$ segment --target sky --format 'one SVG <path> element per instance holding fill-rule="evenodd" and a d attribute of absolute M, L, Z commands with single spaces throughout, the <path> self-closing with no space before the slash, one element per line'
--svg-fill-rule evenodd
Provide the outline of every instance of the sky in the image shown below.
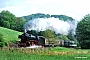
<path fill-rule="evenodd" d="M 59 15 L 64 15 L 69 16 L 77 20 L 81 20 L 84 16 L 90 13 L 90 0 L 0 0 L 0 12 L 4 10 L 7 10 L 14 14 L 16 17 L 19 17 L 28 15 L 38 13 L 50 14 L 51 16 L 52 14 Z"/>

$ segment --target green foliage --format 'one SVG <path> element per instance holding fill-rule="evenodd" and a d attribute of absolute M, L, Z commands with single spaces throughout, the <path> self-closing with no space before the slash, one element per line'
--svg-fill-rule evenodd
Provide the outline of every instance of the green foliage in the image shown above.
<path fill-rule="evenodd" d="M 3 34 L 0 33 L 0 47 L 6 46 L 7 44 L 3 38 Z"/>
<path fill-rule="evenodd" d="M 65 35 L 56 36 L 59 38 L 57 39 L 65 40 L 69 40 L 67 36 Z"/>
<path fill-rule="evenodd" d="M 8 46 L 7 45 L 7 43 L 5 42 L 0 42 L 0 47 Z"/>
<path fill-rule="evenodd" d="M 58 18 L 61 20 L 67 21 L 68 20 L 72 20 L 70 21 L 75 20 L 73 18 L 65 15 L 51 15 L 51 17 Z"/>
<path fill-rule="evenodd" d="M 44 37 L 49 38 L 54 38 L 54 34 L 53 31 L 52 31 L 48 29 L 47 29 L 43 35 Z"/>
<path fill-rule="evenodd" d="M 82 21 L 79 22 L 76 29 L 76 34 L 77 40 L 78 40 L 81 47 L 82 48 L 90 48 L 89 45 L 90 47 L 90 15 L 89 14 L 85 16 L 82 20 Z"/>
<path fill-rule="evenodd" d="M 3 40 L 3 36 L 0 32 L 0 42 L 4 41 Z"/>
<path fill-rule="evenodd" d="M 75 40 L 73 33 L 72 35 L 72 30 L 70 30 L 67 36 L 69 40 Z"/>
<path fill-rule="evenodd" d="M 43 35 L 45 31 L 42 31 L 38 32 L 39 37 L 40 36 L 44 36 Z"/>
<path fill-rule="evenodd" d="M 0 25 L 1 27 L 5 27 L 11 29 L 18 31 L 23 31 L 23 26 L 25 23 L 26 22 L 24 18 L 20 17 L 17 17 L 13 14 L 8 11 L 5 11 L 5 10 L 1 12 L 0 15 Z"/>
<path fill-rule="evenodd" d="M 6 28 L 10 28 L 10 24 L 9 21 L 4 21 L 4 24 L 3 24 Z"/>
<path fill-rule="evenodd" d="M 65 40 L 69 40 L 67 36 L 63 36 L 62 39 Z"/>
<path fill-rule="evenodd" d="M 17 17 L 16 22 L 16 27 L 15 25 L 16 29 L 15 30 L 22 32 L 24 31 L 24 27 L 23 27 L 26 21 L 23 17 Z"/>
<path fill-rule="evenodd" d="M 47 38 L 48 40 L 49 45 L 50 43 L 55 42 L 56 39 L 55 38 L 54 32 L 49 29 L 45 30 L 45 32 L 43 34 L 43 36 Z"/>
<path fill-rule="evenodd" d="M 1 12 L 0 15 L 0 26 L 12 29 L 15 29 L 16 19 L 15 15 L 14 15 L 8 11 L 5 11 L 5 10 Z"/>
<path fill-rule="evenodd" d="M 51 16 L 49 14 L 37 13 L 36 14 L 32 14 L 27 16 L 22 16 L 26 19 L 24 20 L 31 20 L 35 18 L 49 18 Z"/>
<path fill-rule="evenodd" d="M 37 13 L 36 14 L 32 14 L 27 16 L 22 16 L 26 19 L 24 20 L 31 20 L 35 18 L 51 18 L 49 17 L 59 18 L 61 20 L 67 21 L 68 20 L 72 20 L 70 21 L 75 20 L 73 18 L 65 15 L 52 15 L 50 16 L 49 14 Z"/>

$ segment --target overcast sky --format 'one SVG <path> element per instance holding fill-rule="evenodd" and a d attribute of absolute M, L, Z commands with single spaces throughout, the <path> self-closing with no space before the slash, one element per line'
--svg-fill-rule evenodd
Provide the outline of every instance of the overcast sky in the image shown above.
<path fill-rule="evenodd" d="M 50 14 L 50 15 L 53 14 L 62 15 L 60 14 L 65 15 L 72 17 L 77 20 L 79 20 L 83 18 L 84 15 L 85 17 L 85 15 L 90 13 L 90 0 L 0 0 L 0 12 L 3 10 L 7 10 L 14 14 L 15 16 L 19 17 L 28 15 L 37 13 L 41 13 Z"/>

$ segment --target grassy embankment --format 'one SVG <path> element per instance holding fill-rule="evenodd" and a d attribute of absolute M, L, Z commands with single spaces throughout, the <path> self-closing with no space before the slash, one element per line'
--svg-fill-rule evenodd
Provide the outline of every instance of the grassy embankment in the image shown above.
<path fill-rule="evenodd" d="M 14 40 L 18 40 L 18 35 L 23 34 L 20 32 L 9 29 L 1 27 L 0 28 L 0 32 L 3 36 L 5 42 L 14 41 Z"/>

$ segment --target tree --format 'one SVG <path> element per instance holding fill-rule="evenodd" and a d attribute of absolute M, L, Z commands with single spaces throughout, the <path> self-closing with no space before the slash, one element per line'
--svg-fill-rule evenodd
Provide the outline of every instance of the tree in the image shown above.
<path fill-rule="evenodd" d="M 54 39 L 51 38 L 54 38 L 55 34 L 54 36 L 54 32 L 48 29 L 44 32 L 43 36 L 47 38 L 48 40 L 49 46 L 51 42 L 54 42 Z"/>
<path fill-rule="evenodd" d="M 39 36 L 43 36 L 43 35 L 45 31 L 39 31 L 38 34 Z"/>
<path fill-rule="evenodd" d="M 0 15 L 0 26 L 12 29 L 17 29 L 15 28 L 16 24 L 15 26 L 16 22 L 16 18 L 15 15 L 9 12 L 10 11 L 5 11 L 5 10 L 1 12 Z"/>
<path fill-rule="evenodd" d="M 67 21 L 68 20 L 72 21 L 75 20 L 71 17 L 64 15 L 51 15 L 51 17 L 58 18 L 59 18 L 59 20 Z"/>
<path fill-rule="evenodd" d="M 47 29 L 44 34 L 44 37 L 49 38 L 53 38 L 54 36 L 54 35 L 53 31 L 52 31 L 48 29 Z"/>
<path fill-rule="evenodd" d="M 37 13 L 36 14 L 32 14 L 27 16 L 22 16 L 27 20 L 31 20 L 35 18 L 49 18 L 51 16 L 49 14 Z"/>
<path fill-rule="evenodd" d="M 62 34 L 61 39 L 65 40 L 69 40 L 67 36 L 63 35 Z"/>
<path fill-rule="evenodd" d="M 76 30 L 76 37 L 82 49 L 83 48 L 90 48 L 90 14 L 86 15 L 78 24 Z"/>
<path fill-rule="evenodd" d="M 69 40 L 73 40 L 74 41 L 75 40 L 74 35 L 73 33 L 72 35 L 72 30 L 70 30 L 67 36 Z"/>
<path fill-rule="evenodd" d="M 23 29 L 23 27 L 26 21 L 23 17 L 17 17 L 16 22 L 16 29 L 14 29 L 21 32 L 25 31 Z"/>
<path fill-rule="evenodd" d="M 11 29 L 18 31 L 22 31 L 21 32 L 23 31 L 23 27 L 26 21 L 23 17 L 17 17 L 13 14 L 8 11 L 5 11 L 5 10 L 1 12 L 0 15 L 0 25 L 1 27 L 5 27 Z"/>

